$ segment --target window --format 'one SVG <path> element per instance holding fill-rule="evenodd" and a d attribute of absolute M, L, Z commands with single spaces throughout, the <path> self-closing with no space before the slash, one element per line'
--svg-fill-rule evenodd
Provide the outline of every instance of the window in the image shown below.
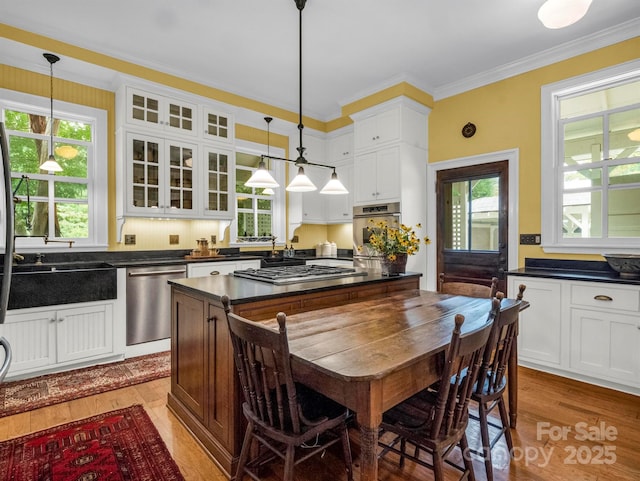
<path fill-rule="evenodd" d="M 542 194 L 543 248 L 549 252 L 604 253 L 640 248 L 640 62 L 636 61 L 542 88 Z"/>
<path fill-rule="evenodd" d="M 107 246 L 106 185 L 106 112 L 76 105 L 59 102 L 54 103 L 54 119 L 51 123 L 49 99 L 22 94 L 6 90 L 0 90 L 1 119 L 4 123 L 8 139 L 13 192 L 18 200 L 15 205 L 16 249 L 33 248 L 38 250 L 59 249 L 65 244 L 42 242 L 44 237 L 56 241 L 73 242 L 73 246 L 94 247 Z M 54 175 L 41 170 L 40 166 L 50 155 L 50 134 L 53 126 L 54 156 L 64 170 Z"/>
<path fill-rule="evenodd" d="M 281 161 L 271 160 L 268 167 L 273 177 L 277 180 L 281 187 L 274 189 L 274 194 L 267 195 L 262 188 L 252 188 L 244 185 L 258 166 L 260 159 L 260 152 L 254 149 L 238 147 L 236 152 L 235 175 L 236 214 L 234 223 L 231 228 L 231 243 L 237 243 L 234 245 L 246 246 L 247 242 L 253 245 L 271 245 L 271 236 L 276 236 L 281 242 L 285 241 L 284 213 L 285 209 L 284 183 L 284 169 Z M 282 156 L 272 152 L 272 155 Z"/>

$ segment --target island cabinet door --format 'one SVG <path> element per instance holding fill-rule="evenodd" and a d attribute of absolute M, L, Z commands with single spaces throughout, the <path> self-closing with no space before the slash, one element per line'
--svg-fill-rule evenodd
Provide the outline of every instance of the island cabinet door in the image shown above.
<path fill-rule="evenodd" d="M 208 326 L 205 310 L 205 301 L 174 290 L 173 294 L 172 349 L 172 357 L 171 392 L 201 423 L 205 423 L 207 397 L 207 341 L 206 337 Z"/>
<path fill-rule="evenodd" d="M 233 357 L 233 350 L 227 324 L 225 312 L 221 306 L 209 303 L 207 320 L 208 340 L 208 398 L 206 418 L 206 425 L 208 429 L 225 447 L 229 452 L 234 453 L 234 422 L 236 411 L 235 367 Z"/>

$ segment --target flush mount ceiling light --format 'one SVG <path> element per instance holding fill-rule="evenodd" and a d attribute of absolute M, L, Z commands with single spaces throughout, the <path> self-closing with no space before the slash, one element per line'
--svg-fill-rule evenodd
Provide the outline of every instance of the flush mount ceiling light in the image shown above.
<path fill-rule="evenodd" d="M 40 169 L 50 172 L 60 172 L 63 170 L 54 157 L 54 142 L 53 127 L 54 123 L 53 110 L 53 64 L 60 60 L 59 56 L 49 53 L 44 53 L 43 55 L 50 65 L 50 117 L 49 121 L 50 141 L 50 154 L 48 158 L 44 163 L 40 165 Z"/>
<path fill-rule="evenodd" d="M 552 29 L 557 29 L 566 27 L 575 23 L 585 16 L 593 0 L 547 0 L 538 11 L 538 17 L 545 27 Z"/>
<path fill-rule="evenodd" d="M 275 185 L 258 185 L 254 180 L 254 176 L 262 170 L 268 174 L 264 160 L 269 159 L 280 160 L 293 163 L 298 167 L 298 173 L 286 188 L 287 191 L 294 192 L 306 192 L 318 190 L 313 183 L 306 175 L 304 171 L 304 166 L 314 166 L 326 168 L 333 170 L 330 180 L 320 192 L 322 194 L 348 194 L 348 191 L 339 180 L 334 166 L 332 166 L 309 162 L 304 156 L 303 137 L 302 92 L 302 12 L 306 4 L 306 0 L 294 0 L 295 4 L 299 11 L 299 121 L 298 125 L 299 135 L 299 146 L 295 149 L 299 152 L 296 160 L 270 156 L 269 154 L 261 156 L 261 161 L 256 171 L 245 185 L 251 187 L 264 187 L 269 188 L 278 186 L 274 179 L 269 175 Z M 267 128 L 272 119 L 269 117 L 264 117 L 267 122 Z M 259 175 L 263 176 L 264 172 Z"/>

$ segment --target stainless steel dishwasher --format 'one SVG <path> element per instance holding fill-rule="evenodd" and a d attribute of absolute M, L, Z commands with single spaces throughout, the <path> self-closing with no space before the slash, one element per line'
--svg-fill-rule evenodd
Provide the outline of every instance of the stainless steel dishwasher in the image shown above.
<path fill-rule="evenodd" d="M 186 264 L 172 264 L 171 265 L 136 267 L 127 268 L 126 293 L 126 344 L 131 345 L 151 341 L 169 338 L 171 331 L 171 289 L 168 283 L 169 279 L 186 277 Z"/>

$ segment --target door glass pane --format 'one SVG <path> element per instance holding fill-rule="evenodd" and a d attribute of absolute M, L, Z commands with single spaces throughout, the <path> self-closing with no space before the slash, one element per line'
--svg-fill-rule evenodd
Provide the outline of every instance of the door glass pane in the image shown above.
<path fill-rule="evenodd" d="M 486 178 L 448 183 L 445 187 L 445 248 L 455 250 L 470 250 L 497 251 L 499 246 L 499 176 Z"/>
<path fill-rule="evenodd" d="M 640 237 L 640 188 L 635 188 L 610 190 L 608 202 L 608 237 Z"/>

